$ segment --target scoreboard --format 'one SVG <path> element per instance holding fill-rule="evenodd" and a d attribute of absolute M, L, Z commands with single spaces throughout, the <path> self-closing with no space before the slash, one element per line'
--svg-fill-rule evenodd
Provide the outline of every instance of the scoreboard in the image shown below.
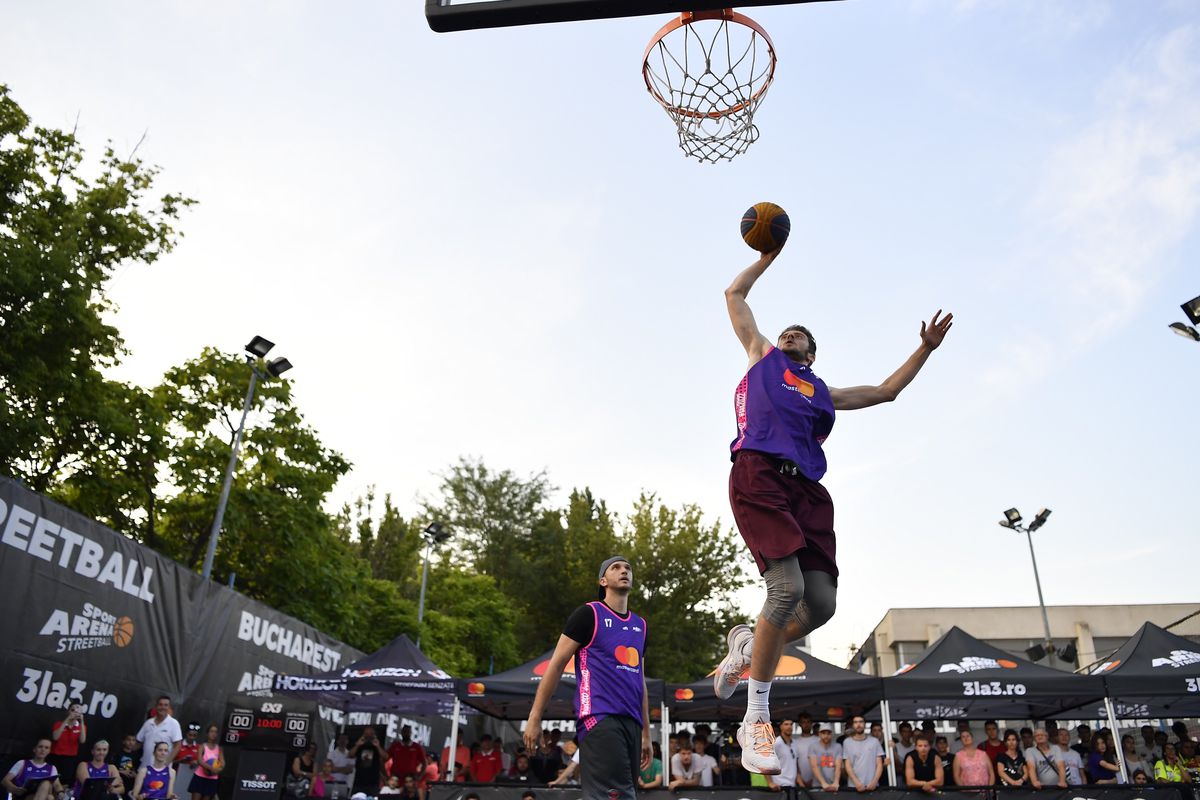
<path fill-rule="evenodd" d="M 252 749 L 293 751 L 306 749 L 312 732 L 312 713 L 299 711 L 276 698 L 243 698 L 227 703 L 224 740 L 225 745 Z"/>

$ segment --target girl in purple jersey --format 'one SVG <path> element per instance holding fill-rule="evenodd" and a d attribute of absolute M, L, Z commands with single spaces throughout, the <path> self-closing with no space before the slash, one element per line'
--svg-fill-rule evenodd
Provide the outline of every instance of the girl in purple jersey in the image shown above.
<path fill-rule="evenodd" d="M 101 739 L 92 745 L 92 760 L 78 763 L 75 774 L 74 797 L 78 800 L 93 800 L 111 795 L 122 795 L 125 790 L 119 774 L 115 766 L 106 762 L 110 747 L 107 740 Z"/>
<path fill-rule="evenodd" d="M 62 793 L 63 789 L 56 767 L 46 760 L 50 753 L 52 744 L 49 738 L 41 738 L 35 744 L 32 757 L 16 762 L 4 776 L 1 782 L 5 790 L 16 800 L 47 800 Z"/>
<path fill-rule="evenodd" d="M 728 652 L 714 675 L 714 690 L 722 699 L 731 696 L 749 667 L 747 712 L 738 733 L 743 752 L 742 764 L 748 771 L 771 775 L 780 771 L 768 706 L 774 671 L 786 643 L 804 637 L 833 617 L 838 573 L 832 499 L 819 482 L 827 467 L 822 445 L 832 429 L 836 411 L 865 408 L 893 400 L 910 383 L 952 326 L 952 313 L 942 318 L 940 309 L 920 330 L 920 347 L 882 384 L 841 389 L 829 387 L 811 371 L 817 348 L 811 332 L 801 325 L 788 326 L 773 344 L 759 330 L 746 298 L 752 287 L 780 253 L 780 249 L 765 254 L 736 277 L 724 295 L 733 327 L 749 358 L 748 369 L 735 394 L 737 436 L 731 446 L 733 465 L 728 486 L 734 518 L 766 584 L 767 598 L 753 631 L 746 625 L 735 626 L 727 635 Z"/>
<path fill-rule="evenodd" d="M 158 742 L 154 747 L 152 764 L 139 768 L 133 790 L 133 800 L 178 800 L 174 790 L 174 772 L 169 761 L 171 746 L 165 742 Z"/>
<path fill-rule="evenodd" d="M 647 628 L 644 620 L 628 609 L 628 596 L 632 586 L 632 568 L 626 558 L 615 556 L 601 564 L 598 580 L 600 600 L 578 607 L 569 618 L 537 690 L 524 733 L 526 748 L 535 752 L 541 737 L 542 714 L 557 686 L 566 665 L 574 658 L 576 665 L 576 696 L 577 737 L 580 741 L 579 764 L 584 800 L 635 800 L 638 774 L 651 763 L 648 699 L 645 682 L 644 659 Z"/>

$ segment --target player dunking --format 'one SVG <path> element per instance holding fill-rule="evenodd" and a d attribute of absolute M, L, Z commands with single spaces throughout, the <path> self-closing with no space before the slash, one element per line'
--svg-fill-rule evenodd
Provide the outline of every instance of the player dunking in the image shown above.
<path fill-rule="evenodd" d="M 523 736 L 529 752 L 536 752 L 541 740 L 541 716 L 571 658 L 575 656 L 577 681 L 575 703 L 580 752 L 581 782 L 584 800 L 634 800 L 638 772 L 649 765 L 652 756 L 644 665 L 646 622 L 627 608 L 632 582 L 632 568 L 626 558 L 615 556 L 602 563 L 598 577 L 600 599 L 579 607 L 570 615 L 539 685 Z"/>
<path fill-rule="evenodd" d="M 780 253 L 776 250 L 763 256 L 736 277 L 724 294 L 733 328 L 749 357 L 749 369 L 736 390 L 737 437 L 731 445 L 733 463 L 729 485 L 732 510 L 737 525 L 765 581 L 768 595 L 753 632 L 747 625 L 735 626 L 727 635 L 728 652 L 714 676 L 714 689 L 721 698 L 731 697 L 745 668 L 750 667 L 747 711 L 738 735 L 743 749 L 743 767 L 752 772 L 777 775 L 781 765 L 775 754 L 768 702 L 771 684 L 784 644 L 801 638 L 828 621 L 834 614 L 838 571 L 836 564 L 833 501 L 819 482 L 827 468 L 821 445 L 832 430 L 836 410 L 861 409 L 893 400 L 913 379 L 952 326 L 952 313 L 940 319 L 940 309 L 920 330 L 919 348 L 882 384 L 839 389 L 829 387 L 810 369 L 816 354 L 816 340 L 808 329 L 797 324 L 785 328 L 774 345 L 759 331 L 746 298 L 754 284 Z"/>

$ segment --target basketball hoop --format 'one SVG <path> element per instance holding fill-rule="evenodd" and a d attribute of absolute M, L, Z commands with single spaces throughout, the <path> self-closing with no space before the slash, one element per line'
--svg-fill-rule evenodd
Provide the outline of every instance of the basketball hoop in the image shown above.
<path fill-rule="evenodd" d="M 680 148 L 690 157 L 712 163 L 732 159 L 745 151 L 759 137 L 753 116 L 774 78 L 776 59 L 773 43 L 764 29 L 751 19 L 730 9 L 685 13 L 660 28 L 645 50 L 643 74 L 648 91 L 675 122 Z"/>

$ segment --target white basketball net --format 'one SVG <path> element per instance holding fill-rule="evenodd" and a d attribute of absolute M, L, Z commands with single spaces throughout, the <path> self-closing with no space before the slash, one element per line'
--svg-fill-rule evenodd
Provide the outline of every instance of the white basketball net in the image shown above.
<path fill-rule="evenodd" d="M 647 50 L 643 71 L 648 90 L 663 107 L 675 123 L 680 147 L 687 156 L 709 163 L 732 159 L 745 151 L 759 137 L 753 115 L 774 78 L 775 55 L 771 41 L 757 24 L 729 10 L 710 15 L 684 14 L 678 22 L 666 25 Z"/>

